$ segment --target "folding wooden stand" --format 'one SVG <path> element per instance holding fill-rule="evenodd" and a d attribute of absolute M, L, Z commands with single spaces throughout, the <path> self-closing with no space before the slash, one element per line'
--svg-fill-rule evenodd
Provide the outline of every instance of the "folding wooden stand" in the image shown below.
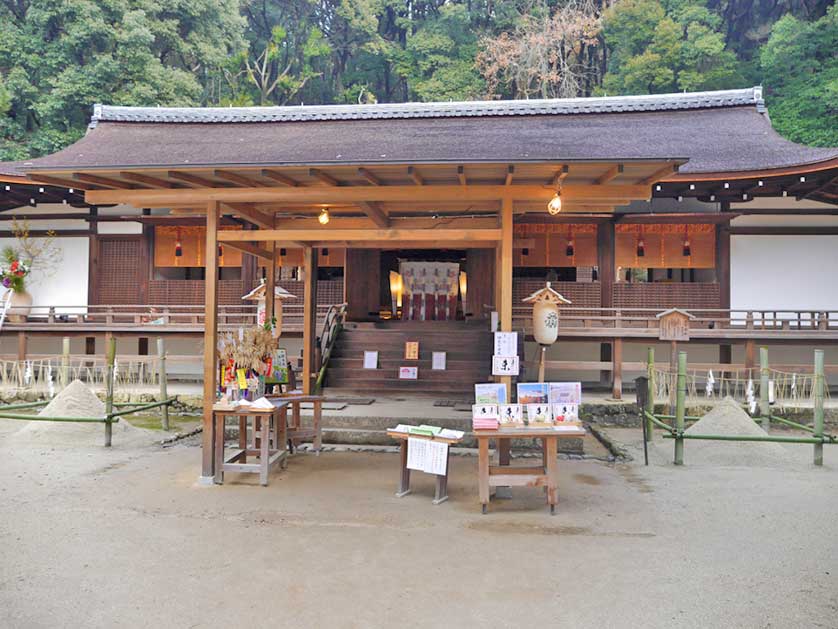
<path fill-rule="evenodd" d="M 284 468 L 287 464 L 287 406 L 283 404 L 271 410 L 213 410 L 215 426 L 215 483 L 223 484 L 224 472 L 256 473 L 260 474 L 260 485 L 267 486 L 270 469 L 278 463 Z M 239 417 L 239 448 L 225 458 L 224 450 L 225 417 Z M 249 418 L 252 422 L 251 441 L 247 443 L 247 424 Z M 259 463 L 247 463 L 247 456 L 259 457 Z"/>
<path fill-rule="evenodd" d="M 446 443 L 450 445 L 459 443 L 462 439 L 449 439 L 391 431 L 387 430 L 387 435 L 400 441 L 400 476 L 398 490 L 395 495 L 400 498 L 411 493 L 410 484 L 410 470 L 407 466 L 408 456 L 408 439 L 413 438 Z M 432 504 L 437 505 L 448 500 L 448 476 L 450 468 L 450 461 L 446 460 L 446 473 L 442 475 L 435 475 L 435 494 Z"/>
<path fill-rule="evenodd" d="M 552 428 L 537 429 L 533 428 L 506 428 L 489 431 L 474 431 L 478 441 L 479 495 L 483 513 L 487 513 L 490 499 L 490 487 L 511 486 L 546 487 L 547 497 L 551 515 L 555 514 L 558 495 L 557 443 L 559 438 L 577 438 L 585 436 L 585 430 L 580 426 L 576 431 L 557 431 Z M 500 449 L 500 442 L 516 438 L 538 438 L 542 440 L 543 461 L 541 466 L 515 467 L 503 463 L 495 466 L 489 465 L 489 441 L 495 438 Z"/>

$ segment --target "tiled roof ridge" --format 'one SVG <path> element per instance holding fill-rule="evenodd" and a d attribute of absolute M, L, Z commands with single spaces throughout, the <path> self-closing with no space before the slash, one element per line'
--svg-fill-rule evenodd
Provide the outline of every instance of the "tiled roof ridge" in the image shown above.
<path fill-rule="evenodd" d="M 741 89 L 649 95 L 615 96 L 580 98 L 411 103 L 396 103 L 361 105 L 313 105 L 261 107 L 142 107 L 95 105 L 90 127 L 94 127 L 100 122 L 203 123 L 231 123 L 398 119 L 446 117 L 470 117 L 589 114 L 635 112 L 644 112 L 753 106 L 761 113 L 765 111 L 761 86 Z"/>

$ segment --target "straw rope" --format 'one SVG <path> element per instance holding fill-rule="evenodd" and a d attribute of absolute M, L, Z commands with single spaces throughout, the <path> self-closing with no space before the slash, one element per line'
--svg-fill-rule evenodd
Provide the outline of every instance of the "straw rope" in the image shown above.
<path fill-rule="evenodd" d="M 62 363 L 60 358 L 56 358 L 19 361 L 0 360 L 0 386 L 7 391 L 33 391 L 45 393 L 50 397 L 61 390 Z M 132 360 L 125 362 L 115 361 L 115 390 L 134 388 L 140 386 L 159 386 L 159 365 L 156 356 L 145 360 Z M 104 361 L 93 358 L 72 361 L 68 364 L 66 385 L 77 379 L 93 387 L 104 387 L 107 373 L 107 367 Z"/>

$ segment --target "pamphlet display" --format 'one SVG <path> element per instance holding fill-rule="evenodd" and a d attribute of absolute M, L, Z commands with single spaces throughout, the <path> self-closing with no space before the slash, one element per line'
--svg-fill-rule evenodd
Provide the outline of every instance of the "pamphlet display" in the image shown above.
<path fill-rule="evenodd" d="M 507 397 L 507 391 L 506 386 L 502 383 L 479 383 L 475 385 L 475 404 L 504 404 L 508 402 Z"/>
<path fill-rule="evenodd" d="M 499 425 L 498 405 L 494 404 L 476 404 L 472 406 L 473 422 L 472 426 L 474 430 L 496 430 Z"/>
<path fill-rule="evenodd" d="M 503 428 L 505 426 L 512 427 L 519 427 L 524 425 L 523 410 L 521 404 L 504 404 L 499 407 L 500 424 Z"/>
<path fill-rule="evenodd" d="M 536 427 L 540 428 L 547 427 L 552 425 L 552 417 L 549 404 L 541 403 L 536 403 L 534 404 L 527 404 L 527 425 L 531 427 Z"/>
<path fill-rule="evenodd" d="M 563 423 L 579 423 L 578 404 L 571 404 L 557 403 L 552 405 L 553 420 L 556 424 Z"/>
<path fill-rule="evenodd" d="M 549 404 L 565 403 L 570 404 L 581 404 L 581 382 L 553 382 L 548 384 L 549 390 Z"/>
<path fill-rule="evenodd" d="M 549 395 L 549 387 L 548 383 L 517 383 L 517 402 L 524 405 L 531 404 L 547 404 Z"/>
<path fill-rule="evenodd" d="M 447 485 L 448 479 L 448 466 L 449 444 L 460 442 L 465 432 L 428 425 L 415 426 L 400 424 L 387 431 L 388 436 L 399 441 L 402 455 L 400 477 L 397 496 L 403 497 L 411 493 L 410 486 L 410 471 L 415 470 L 435 475 L 435 493 L 433 504 L 440 504 L 448 499 Z"/>

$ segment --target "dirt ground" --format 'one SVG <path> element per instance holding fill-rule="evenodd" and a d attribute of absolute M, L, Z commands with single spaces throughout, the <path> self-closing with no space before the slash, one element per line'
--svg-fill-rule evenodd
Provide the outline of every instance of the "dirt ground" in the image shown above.
<path fill-rule="evenodd" d="M 229 475 L 224 487 L 197 485 L 200 451 L 194 440 L 165 449 L 158 446 L 100 447 L 23 444 L 12 437 L 21 424 L 0 420 L 0 626 L 12 628 L 59 627 L 585 627 L 838 627 L 838 446 L 826 447 L 826 465 L 819 470 L 811 466 L 811 446 L 789 446 L 792 460 L 784 466 L 766 468 L 714 467 L 689 463 L 681 469 L 670 465 L 671 443 L 661 441 L 652 447 L 652 465 L 643 467 L 638 430 L 613 430 L 612 436 L 630 446 L 636 461 L 613 465 L 591 460 L 560 460 L 561 485 L 559 513 L 551 518 L 539 490 L 514 490 L 512 499 L 495 501 L 489 515 L 481 516 L 476 494 L 476 457 L 453 457 L 449 503 L 432 506 L 432 479 L 414 473 L 412 496 L 395 498 L 399 461 L 396 454 L 339 452 L 293 455 L 286 471 L 273 474 L 269 488 L 258 487 L 255 476 Z"/>

